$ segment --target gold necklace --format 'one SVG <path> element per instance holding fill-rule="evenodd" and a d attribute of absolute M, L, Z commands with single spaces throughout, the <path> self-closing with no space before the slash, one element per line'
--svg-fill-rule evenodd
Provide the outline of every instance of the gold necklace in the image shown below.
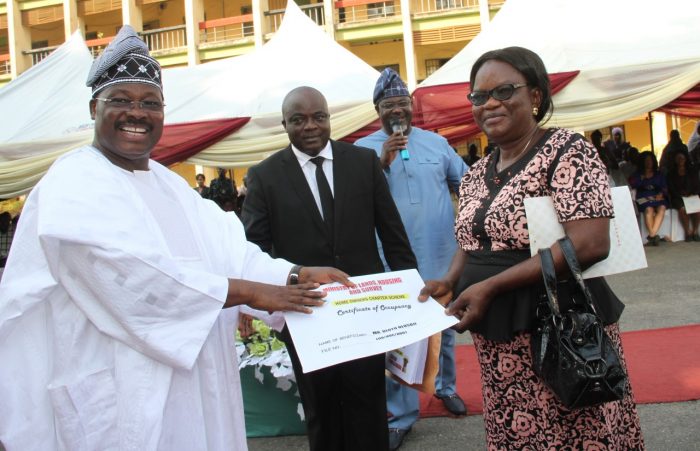
<path fill-rule="evenodd" d="M 532 140 L 537 133 L 537 126 L 531 135 L 529 139 L 525 145 L 512 161 L 507 167 L 508 167 L 518 160 L 519 158 L 528 148 Z M 502 149 L 499 155 L 499 160 L 496 165 L 497 172 L 500 172 L 505 169 L 502 164 L 503 160 Z"/>

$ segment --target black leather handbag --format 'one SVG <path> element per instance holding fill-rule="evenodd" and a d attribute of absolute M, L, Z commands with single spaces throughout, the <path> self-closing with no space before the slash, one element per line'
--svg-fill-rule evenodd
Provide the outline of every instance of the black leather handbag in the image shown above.
<path fill-rule="evenodd" d="M 561 312 L 558 295 L 556 274 L 550 248 L 540 249 L 545 290 L 537 310 L 537 325 L 532 334 L 533 370 L 554 393 L 564 406 L 570 409 L 585 407 L 622 399 L 628 390 L 627 375 L 620 363 L 620 359 L 597 314 L 589 291 L 584 282 L 573 245 L 567 237 L 558 240 L 574 279 L 562 283 L 572 283 L 569 288 L 571 308 Z"/>

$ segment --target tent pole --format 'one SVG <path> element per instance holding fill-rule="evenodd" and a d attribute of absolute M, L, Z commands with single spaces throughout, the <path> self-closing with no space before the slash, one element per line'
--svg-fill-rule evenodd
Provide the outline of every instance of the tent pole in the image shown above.
<path fill-rule="evenodd" d="M 653 128 L 652 124 L 653 118 L 652 112 L 648 112 L 648 119 L 650 135 L 651 150 L 653 154 L 654 152 L 654 145 Z"/>

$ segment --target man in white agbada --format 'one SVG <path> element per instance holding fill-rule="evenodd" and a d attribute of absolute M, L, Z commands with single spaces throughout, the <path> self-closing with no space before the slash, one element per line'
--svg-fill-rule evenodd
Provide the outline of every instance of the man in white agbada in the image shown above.
<path fill-rule="evenodd" d="M 273 259 L 245 240 L 244 228 L 233 213 L 224 213 L 213 202 L 202 199 L 183 179 L 148 158 L 161 135 L 163 124 L 163 100 L 159 66 L 131 28 L 126 25 L 92 68 L 87 84 L 93 88 L 90 110 L 96 126 L 93 145 L 76 149 L 57 160 L 27 199 L 0 288 L 0 440 L 8 450 L 245 450 L 246 446 L 241 392 L 234 339 L 240 304 L 266 311 L 311 311 L 306 306 L 322 305 L 316 282 L 339 281 L 350 285 L 346 274 L 332 268 L 301 268 L 283 260 Z M 299 279 L 299 286 L 285 285 L 289 279 Z"/>

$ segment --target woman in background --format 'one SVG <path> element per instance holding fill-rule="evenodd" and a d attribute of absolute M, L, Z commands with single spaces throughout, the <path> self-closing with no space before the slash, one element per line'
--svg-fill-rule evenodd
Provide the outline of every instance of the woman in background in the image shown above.
<path fill-rule="evenodd" d="M 658 163 L 653 152 L 646 151 L 639 154 L 637 171 L 633 173 L 629 180 L 629 187 L 636 190 L 635 199 L 638 210 L 644 218 L 646 228 L 648 232 L 647 242 L 653 246 L 658 246 L 661 239 L 658 233 L 662 225 L 666 209 L 669 207 L 667 196 L 668 194 L 666 177 L 658 170 Z"/>
<path fill-rule="evenodd" d="M 685 233 L 685 242 L 700 241 L 700 236 L 698 233 L 698 226 L 700 223 L 700 212 L 688 214 L 682 197 L 697 196 L 700 194 L 700 183 L 698 179 L 698 172 L 689 164 L 687 155 L 678 152 L 669 168 L 668 180 L 668 186 L 671 208 L 676 209 L 679 213 L 680 220 Z"/>
<path fill-rule="evenodd" d="M 196 178 L 197 186 L 193 188 L 199 193 L 202 198 L 209 199 L 210 197 L 210 188 L 205 185 L 205 178 L 204 174 L 196 174 Z"/>

